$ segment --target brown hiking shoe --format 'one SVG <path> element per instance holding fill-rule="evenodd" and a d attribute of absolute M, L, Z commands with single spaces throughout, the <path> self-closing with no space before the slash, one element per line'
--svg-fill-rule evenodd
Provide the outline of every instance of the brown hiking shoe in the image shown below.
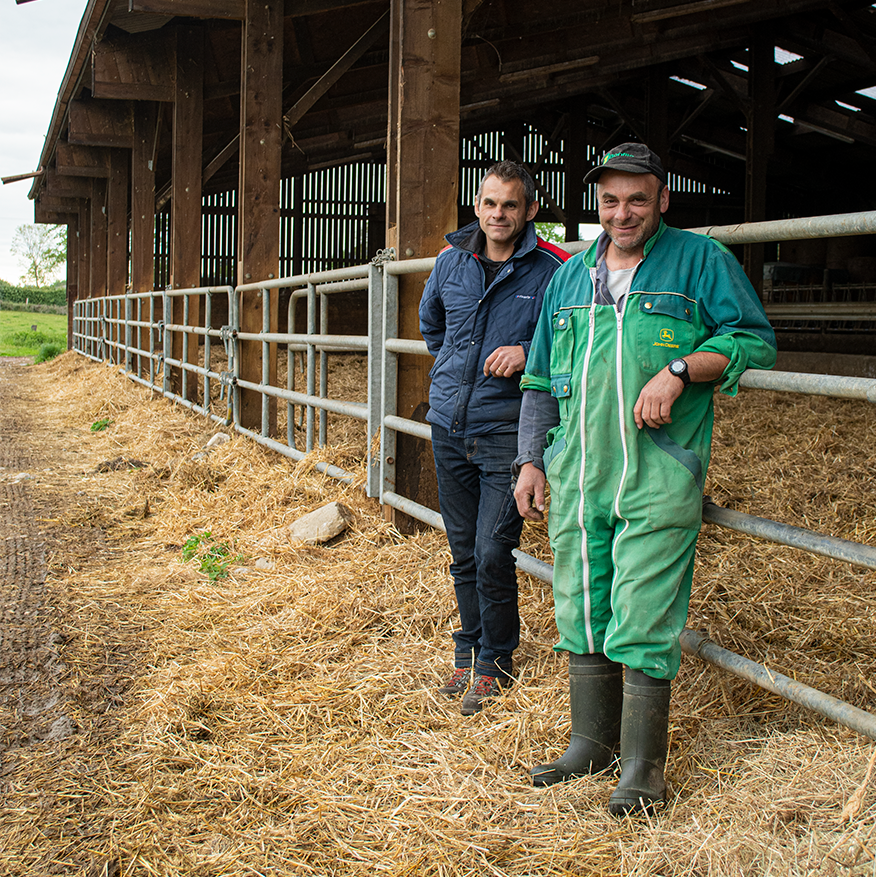
<path fill-rule="evenodd" d="M 453 673 L 449 678 L 445 685 L 437 689 L 437 693 L 451 697 L 464 694 L 468 690 L 471 674 L 471 667 L 459 667 L 454 669 Z"/>
<path fill-rule="evenodd" d="M 505 686 L 510 683 L 510 679 L 484 675 L 475 673 L 471 687 L 463 697 L 461 708 L 462 715 L 472 715 L 480 711 L 485 705 L 486 699 L 499 696 L 502 692 Z"/>

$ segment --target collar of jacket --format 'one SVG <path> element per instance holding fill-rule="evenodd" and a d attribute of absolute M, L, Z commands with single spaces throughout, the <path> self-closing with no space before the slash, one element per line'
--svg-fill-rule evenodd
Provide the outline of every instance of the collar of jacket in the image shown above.
<path fill-rule="evenodd" d="M 606 232 L 602 232 L 599 237 L 595 240 L 584 254 L 584 259 L 585 265 L 590 268 L 596 267 L 600 258 L 603 256 L 609 242 L 609 238 Z M 643 260 L 647 257 L 654 246 L 668 228 L 661 217 L 657 230 L 653 236 L 645 243 L 643 255 Z"/>
<path fill-rule="evenodd" d="M 484 234 L 479 225 L 479 220 L 475 221 L 457 230 L 446 235 L 445 238 L 452 247 L 476 255 L 484 251 L 486 239 Z M 515 250 L 511 258 L 517 258 L 537 248 L 537 235 L 534 222 L 528 220 L 523 231 L 515 243 Z"/>

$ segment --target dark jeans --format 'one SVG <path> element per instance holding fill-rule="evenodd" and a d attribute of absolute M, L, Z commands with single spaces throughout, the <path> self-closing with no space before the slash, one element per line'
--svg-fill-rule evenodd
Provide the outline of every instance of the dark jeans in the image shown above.
<path fill-rule="evenodd" d="M 471 667 L 473 652 L 475 672 L 493 676 L 512 673 L 512 655 L 519 642 L 519 622 L 515 560 L 512 551 L 518 546 L 523 523 L 514 502 L 511 465 L 517 454 L 517 433 L 503 433 L 464 438 L 453 437 L 441 427 L 432 424 L 432 442 L 437 474 L 440 507 L 453 559 L 451 569 L 462 629 L 454 632 L 456 667 Z"/>

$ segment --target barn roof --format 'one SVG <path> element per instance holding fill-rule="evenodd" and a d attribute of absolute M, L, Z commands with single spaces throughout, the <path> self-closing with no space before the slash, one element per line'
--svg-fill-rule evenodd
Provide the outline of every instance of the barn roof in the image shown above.
<path fill-rule="evenodd" d="M 557 140 L 574 117 L 589 144 L 598 149 L 614 139 L 646 139 L 664 153 L 669 171 L 744 196 L 747 126 L 763 100 L 749 82 L 750 55 L 766 46 L 775 59 L 775 97 L 764 110 L 774 129 L 774 150 L 767 160 L 772 215 L 827 213 L 872 208 L 876 186 L 870 167 L 876 144 L 876 9 L 858 0 L 562 0 L 464 0 L 461 48 L 460 123 L 463 136 L 526 123 Z M 88 0 L 48 132 L 40 167 L 85 176 L 102 148 L 130 145 L 132 102 L 160 100 L 163 114 L 155 145 L 156 189 L 166 197 L 171 173 L 170 134 L 174 78 L 173 45 L 177 29 L 203 25 L 205 35 L 203 153 L 205 192 L 233 188 L 237 182 L 236 143 L 240 128 L 241 27 L 246 0 Z M 285 126 L 283 174 L 290 175 L 344 161 L 383 160 L 386 139 L 389 67 L 388 0 L 286 0 L 283 67 Z M 52 175 L 43 175 L 34 182 L 30 197 L 64 198 Z"/>

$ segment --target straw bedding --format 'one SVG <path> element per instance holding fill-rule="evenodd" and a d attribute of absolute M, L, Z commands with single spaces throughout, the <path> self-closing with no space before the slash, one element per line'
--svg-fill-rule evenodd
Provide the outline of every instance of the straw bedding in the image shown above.
<path fill-rule="evenodd" d="M 125 381 L 116 370 L 69 354 L 22 377 L 46 412 L 33 437 L 47 461 L 33 488 L 49 543 L 48 611 L 61 639 L 66 711 L 77 732 L 60 740 L 5 734 L 0 871 L 7 874 L 238 875 L 876 875 L 876 785 L 873 742 L 686 657 L 672 696 L 669 806 L 659 818 L 619 822 L 605 813 L 612 777 L 585 778 L 560 787 L 532 789 L 528 767 L 564 750 L 568 731 L 565 658 L 552 652 L 555 633 L 549 587 L 521 574 L 522 645 L 517 656 L 518 683 L 484 713 L 463 720 L 455 703 L 432 693 L 450 668 L 450 632 L 455 622 L 446 546 L 439 532 L 400 536 L 358 486 L 347 487 L 239 437 L 194 461 L 216 428 Z M 734 650 L 871 711 L 876 700 L 875 574 L 704 527 L 689 623 Z M 707 491 L 724 506 L 876 545 L 876 452 L 872 439 L 872 404 L 744 391 L 737 400 L 719 399 L 715 447 Z M 292 545 L 282 531 L 297 517 L 335 499 L 355 513 L 352 529 L 325 546 Z M 224 550 L 230 575 L 213 579 L 181 552 L 191 536 Z M 360 446 L 347 440 L 343 418 L 331 418 L 330 435 L 340 448 L 330 457 L 365 478 Z M 361 387 L 361 358 L 336 362 L 339 379 Z M 547 558 L 543 528 L 526 529 L 526 548 Z M 88 428 L 102 417 L 112 422 L 100 433 Z"/>

